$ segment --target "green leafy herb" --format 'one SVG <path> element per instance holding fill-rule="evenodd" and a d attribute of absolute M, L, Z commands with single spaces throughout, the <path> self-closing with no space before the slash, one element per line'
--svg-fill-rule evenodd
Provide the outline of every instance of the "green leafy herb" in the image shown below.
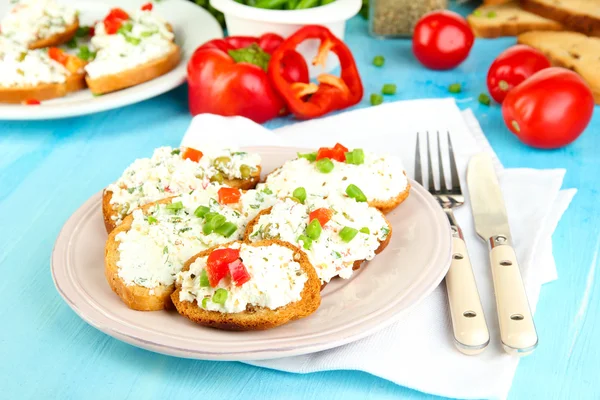
<path fill-rule="evenodd" d="M 90 34 L 91 30 L 90 26 L 79 26 L 77 30 L 75 36 L 80 38 L 88 36 Z"/>
<path fill-rule="evenodd" d="M 178 149 L 175 149 L 171 151 L 171 155 L 179 155 L 181 151 L 181 150 L 177 148 Z"/>
<path fill-rule="evenodd" d="M 154 217 L 151 215 L 149 215 L 148 218 L 148 223 L 150 224 L 154 224 L 158 222 L 158 220 Z"/>
<path fill-rule="evenodd" d="M 72 37 L 66 44 L 66 46 L 71 49 L 73 49 L 77 48 L 77 41 L 75 37 Z"/>

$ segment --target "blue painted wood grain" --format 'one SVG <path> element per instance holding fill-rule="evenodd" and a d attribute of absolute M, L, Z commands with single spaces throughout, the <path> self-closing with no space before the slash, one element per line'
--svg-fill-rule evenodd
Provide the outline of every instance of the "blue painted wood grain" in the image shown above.
<path fill-rule="evenodd" d="M 181 87 L 155 99 L 101 114 L 47 122 L 0 122 L 0 346 L 0 398 L 120 399 L 165 398 L 247 399 L 426 399 L 435 397 L 407 389 L 362 372 L 342 371 L 298 375 L 262 369 L 233 362 L 202 362 L 169 357 L 141 350 L 106 336 L 80 320 L 55 291 L 49 271 L 49 260 L 55 238 L 64 222 L 86 199 L 114 180 L 134 158 L 146 156 L 158 145 L 177 145 L 190 120 L 186 107 L 186 87 Z M 598 378 L 600 369 L 600 282 L 597 257 L 600 246 L 600 205 L 598 194 L 600 162 L 600 111 L 597 107 L 591 124 L 579 140 L 562 150 L 540 151 L 523 146 L 504 126 L 498 105 L 487 107 L 477 103 L 478 94 L 485 91 L 485 76 L 490 63 L 499 52 L 513 43 L 515 39 L 477 40 L 469 59 L 456 70 L 444 72 L 426 71 L 411 56 L 410 40 L 380 41 L 368 38 L 366 23 L 356 17 L 348 26 L 348 44 L 353 48 L 365 83 L 367 96 L 358 107 L 368 106 L 368 93 L 378 92 L 384 83 L 396 83 L 399 91 L 390 100 L 448 96 L 447 85 L 458 81 L 465 91 L 457 96 L 459 107 L 473 109 L 486 135 L 506 167 L 568 168 L 564 186 L 580 189 L 552 239 L 560 280 L 543 287 L 536 317 L 542 346 L 519 364 L 510 399 L 600 399 Z M 378 70 L 370 64 L 373 55 L 385 54 L 386 66 Z M 271 128 L 292 122 L 288 118 L 266 124 Z"/>

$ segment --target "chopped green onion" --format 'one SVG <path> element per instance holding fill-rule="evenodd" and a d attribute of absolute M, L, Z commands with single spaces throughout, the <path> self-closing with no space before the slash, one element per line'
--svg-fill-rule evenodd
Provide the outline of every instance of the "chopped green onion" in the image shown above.
<path fill-rule="evenodd" d="M 384 56 L 380 55 L 378 55 L 373 58 L 373 65 L 377 67 L 381 67 L 384 65 L 385 61 L 385 60 Z"/>
<path fill-rule="evenodd" d="M 316 162 L 316 166 L 318 170 L 322 173 L 329 173 L 334 169 L 334 165 L 332 161 L 328 158 L 322 158 Z"/>
<path fill-rule="evenodd" d="M 227 299 L 228 295 L 228 291 L 222 288 L 218 288 L 213 295 L 212 300 L 215 303 L 219 304 L 224 305 Z"/>
<path fill-rule="evenodd" d="M 292 196 L 296 199 L 301 203 L 304 204 L 304 203 L 306 199 L 307 195 L 306 191 L 304 187 L 299 187 L 294 190 Z"/>
<path fill-rule="evenodd" d="M 141 39 L 134 37 L 130 36 L 126 36 L 125 39 L 128 42 L 134 45 L 139 45 L 141 41 Z"/>
<path fill-rule="evenodd" d="M 180 149 L 174 149 L 173 151 L 172 149 L 171 155 L 179 155 L 180 153 Z"/>
<path fill-rule="evenodd" d="M 298 153 L 298 157 L 301 158 L 307 159 L 309 162 L 313 162 L 316 161 L 316 157 L 317 153 L 315 152 L 311 153 L 308 153 L 304 154 Z"/>
<path fill-rule="evenodd" d="M 237 230 L 237 226 L 234 223 L 230 222 L 225 222 L 220 226 L 214 229 L 215 233 L 222 235 L 224 237 L 228 238 Z"/>
<path fill-rule="evenodd" d="M 209 287 L 210 285 L 207 273 L 205 269 L 203 269 L 200 275 L 200 287 Z"/>
<path fill-rule="evenodd" d="M 75 36 L 78 37 L 84 37 L 89 35 L 90 31 L 90 27 L 88 26 L 79 26 L 77 30 Z"/>
<path fill-rule="evenodd" d="M 370 231 L 368 227 L 364 227 L 360 229 L 360 232 L 366 234 L 370 234 Z"/>
<path fill-rule="evenodd" d="M 374 106 L 379 105 L 383 103 L 383 96 L 379 94 L 376 93 L 372 93 L 370 97 L 370 104 Z"/>
<path fill-rule="evenodd" d="M 158 220 L 154 217 L 151 215 L 149 215 L 148 218 L 148 223 L 150 224 L 154 224 L 158 222 Z"/>
<path fill-rule="evenodd" d="M 353 151 L 345 153 L 346 161 L 347 165 L 348 164 L 360 165 L 364 163 L 364 152 L 363 150 L 359 148 L 360 149 L 354 149 Z"/>
<path fill-rule="evenodd" d="M 202 308 L 206 309 L 207 307 L 207 303 L 209 299 L 210 298 L 207 297 L 203 298 L 201 306 L 202 306 Z"/>
<path fill-rule="evenodd" d="M 140 33 L 140 36 L 143 37 L 149 37 L 159 32 L 157 31 L 159 30 L 154 30 L 152 31 L 145 31 Z"/>
<path fill-rule="evenodd" d="M 183 209 L 183 205 L 181 201 L 177 201 L 179 202 L 171 203 L 166 205 L 166 209 L 171 211 L 176 212 L 182 209 Z"/>
<path fill-rule="evenodd" d="M 194 211 L 194 215 L 199 218 L 204 218 L 206 214 L 210 211 L 210 208 L 206 206 L 201 205 Z"/>
<path fill-rule="evenodd" d="M 356 229 L 346 226 L 339 232 L 339 234 L 342 240 L 347 243 L 354 239 L 358 232 Z"/>
<path fill-rule="evenodd" d="M 264 193 L 268 195 L 269 195 L 273 194 L 272 190 L 267 187 L 266 187 L 261 191 Z"/>
<path fill-rule="evenodd" d="M 133 24 L 129 22 L 125 22 L 127 23 L 122 24 L 120 28 L 118 29 L 118 33 L 123 34 L 127 33 L 132 31 L 133 27 Z"/>
<path fill-rule="evenodd" d="M 305 235 L 300 235 L 298 238 L 298 242 L 302 241 L 304 249 L 310 250 L 312 246 L 313 240 L 309 237 Z"/>
<path fill-rule="evenodd" d="M 494 11 L 490 11 L 485 15 L 489 18 L 495 18 L 497 15 L 498 14 Z"/>
<path fill-rule="evenodd" d="M 207 235 L 213 232 L 218 228 L 224 224 L 226 223 L 226 218 L 220 214 L 216 214 L 209 219 L 207 217 L 205 223 L 203 226 L 203 232 L 206 236 Z"/>
<path fill-rule="evenodd" d="M 350 184 L 346 189 L 346 193 L 349 197 L 354 199 L 358 202 L 365 202 L 368 200 L 362 191 L 362 190 L 355 185 L 354 184 Z"/>
<path fill-rule="evenodd" d="M 489 106 L 491 102 L 490 97 L 485 93 L 481 93 L 478 98 L 479 103 L 483 104 L 484 105 Z"/>
<path fill-rule="evenodd" d="M 474 11 L 473 14 L 473 15 L 478 17 L 482 16 L 482 11 L 478 9 Z"/>
<path fill-rule="evenodd" d="M 396 92 L 397 88 L 396 84 L 384 84 L 382 88 L 382 94 L 387 95 L 394 95 Z"/>
<path fill-rule="evenodd" d="M 88 46 L 84 45 L 83 45 L 79 47 L 78 58 L 79 58 L 85 61 L 89 61 L 91 59 L 95 58 L 96 54 L 96 52 L 94 52 L 90 51 Z"/>
<path fill-rule="evenodd" d="M 73 49 L 77 48 L 77 40 L 73 36 L 66 44 L 66 46 L 71 49 Z"/>
<path fill-rule="evenodd" d="M 308 225 L 306 229 L 306 235 L 312 239 L 314 240 L 318 240 L 322 232 L 322 228 L 320 223 L 318 219 L 314 218 Z"/>
<path fill-rule="evenodd" d="M 448 90 L 451 93 L 460 93 L 462 89 L 461 84 L 459 83 L 454 83 L 449 85 Z"/>

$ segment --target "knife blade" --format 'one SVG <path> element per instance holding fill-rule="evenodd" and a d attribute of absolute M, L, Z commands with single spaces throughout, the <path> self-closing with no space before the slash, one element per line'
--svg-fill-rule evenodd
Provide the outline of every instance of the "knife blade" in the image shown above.
<path fill-rule="evenodd" d="M 467 171 L 467 179 L 476 232 L 488 245 L 494 287 L 501 339 L 504 350 L 508 353 L 522 356 L 530 354 L 537 346 L 538 339 L 516 256 L 512 245 L 512 241 L 505 204 L 491 158 L 487 153 L 481 153 L 472 157 L 469 163 Z"/>

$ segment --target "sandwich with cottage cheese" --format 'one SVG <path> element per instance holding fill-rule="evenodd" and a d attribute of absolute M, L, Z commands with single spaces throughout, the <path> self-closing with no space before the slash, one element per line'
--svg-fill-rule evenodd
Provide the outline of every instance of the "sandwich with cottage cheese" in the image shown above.
<path fill-rule="evenodd" d="M 279 200 L 271 208 L 263 210 L 248 224 L 245 237 L 246 241 L 253 242 L 271 239 L 276 239 L 289 242 L 306 253 L 323 286 L 336 276 L 346 279 L 350 278 L 354 270 L 358 269 L 365 260 L 371 260 L 387 246 L 392 234 L 392 226 L 386 219 L 382 212 L 364 202 L 359 202 L 348 197 L 333 193 L 326 197 L 315 195 L 307 195 L 305 189 L 301 187 L 293 191 L 294 197 Z"/>
<path fill-rule="evenodd" d="M 61 49 L 54 47 L 47 49 L 30 50 L 24 45 L 13 41 L 4 36 L 0 36 L 0 103 L 30 103 L 64 96 L 68 93 L 85 88 L 84 71 L 85 62 L 77 57 L 64 53 Z"/>
<path fill-rule="evenodd" d="M 249 189 L 254 188 L 260 179 L 261 159 L 258 154 L 230 149 L 205 148 L 201 151 L 190 148 L 180 148 L 162 147 L 155 150 L 151 158 L 138 159 L 131 164 L 117 181 L 106 188 L 104 192 L 102 206 L 105 226 L 108 233 L 122 222 L 124 218 L 137 208 L 146 204 L 177 195 L 188 193 L 193 190 L 205 188 L 212 182 L 223 184 L 241 189 Z"/>
<path fill-rule="evenodd" d="M 150 8 L 143 8 L 131 14 L 119 8 L 112 9 L 104 21 L 97 23 L 95 27 L 95 32 L 91 42 L 96 50 L 95 59 L 86 66 L 86 83 L 93 94 L 104 94 L 140 84 L 165 74 L 174 68 L 180 61 L 180 49 L 174 42 L 175 37 L 170 25 Z"/>
<path fill-rule="evenodd" d="M 74 37 L 79 26 L 78 15 L 76 10 L 63 3 L 59 3 L 54 0 L 19 0 L 11 9 L 0 22 L 2 36 L 27 48 L 34 49 L 57 46 L 66 43 Z"/>
<path fill-rule="evenodd" d="M 112 290 L 132 309 L 150 311 L 163 309 L 170 306 L 170 296 L 174 289 L 175 279 L 187 260 L 195 254 L 214 246 L 243 238 L 247 223 L 263 209 L 272 205 L 276 199 L 273 193 L 269 191 L 250 190 L 243 193 L 238 189 L 220 185 L 216 183 L 208 183 L 206 187 L 194 191 L 146 205 L 133 211 L 119 226 L 110 233 L 105 248 L 105 275 Z"/>
<path fill-rule="evenodd" d="M 201 325 L 228 330 L 260 330 L 272 328 L 312 314 L 320 304 L 320 282 L 306 255 L 296 247 L 288 243 L 277 240 L 267 240 L 253 243 L 234 242 L 204 251 L 191 258 L 177 275 L 176 291 L 170 296 L 179 314 Z"/>
<path fill-rule="evenodd" d="M 282 166 L 267 176 L 266 183 L 269 188 L 281 196 L 292 196 L 295 189 L 299 187 L 304 187 L 307 193 L 323 196 L 336 193 L 349 196 L 359 201 L 366 200 L 369 204 L 385 213 L 390 212 L 408 197 L 410 189 L 410 185 L 399 159 L 391 156 L 381 156 L 358 149 L 349 150 L 338 143 L 332 148 L 321 148 L 316 152 L 304 154 L 299 154 L 298 158 L 287 162 Z"/>

